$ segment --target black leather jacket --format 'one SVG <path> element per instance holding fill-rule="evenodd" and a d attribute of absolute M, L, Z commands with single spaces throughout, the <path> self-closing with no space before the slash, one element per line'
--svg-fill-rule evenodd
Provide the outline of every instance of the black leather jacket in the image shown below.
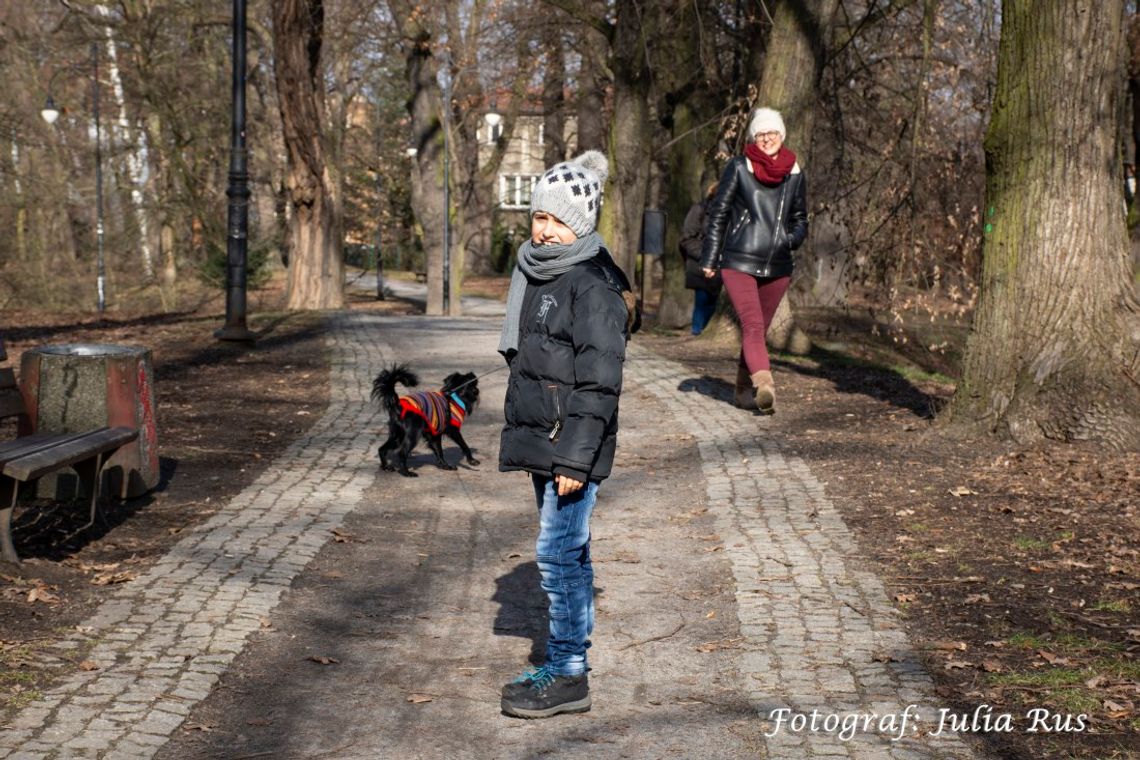
<path fill-rule="evenodd" d="M 716 194 L 708 209 L 708 218 L 700 265 L 706 268 L 728 268 L 764 278 L 790 276 L 794 266 L 793 251 L 801 246 L 808 232 L 804 176 L 797 164 L 780 185 L 773 187 L 761 184 L 749 169 L 745 156 L 737 156 L 729 162 L 720 180 Z"/>

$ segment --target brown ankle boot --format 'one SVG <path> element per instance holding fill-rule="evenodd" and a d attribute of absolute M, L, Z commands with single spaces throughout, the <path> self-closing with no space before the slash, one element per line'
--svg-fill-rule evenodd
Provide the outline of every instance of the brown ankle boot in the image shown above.
<path fill-rule="evenodd" d="M 742 363 L 738 365 L 738 370 L 734 390 L 734 403 L 740 408 L 748 410 L 756 410 L 757 408 L 754 396 L 753 384 L 746 366 Z"/>
<path fill-rule="evenodd" d="M 771 371 L 759 371 L 752 374 L 750 378 L 752 386 L 754 387 L 754 399 L 756 407 L 763 413 L 773 413 L 775 396 L 773 377 Z"/>

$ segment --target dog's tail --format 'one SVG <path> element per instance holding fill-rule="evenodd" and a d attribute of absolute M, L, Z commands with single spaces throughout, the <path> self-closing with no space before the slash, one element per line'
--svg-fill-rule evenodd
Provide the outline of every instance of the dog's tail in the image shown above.
<path fill-rule="evenodd" d="M 397 364 L 386 370 L 380 372 L 374 380 L 371 395 L 372 401 L 381 401 L 385 407 L 390 411 L 394 410 L 398 402 L 398 398 L 395 387 L 399 383 L 409 388 L 418 385 L 419 381 L 416 375 L 408 369 L 407 365 Z"/>

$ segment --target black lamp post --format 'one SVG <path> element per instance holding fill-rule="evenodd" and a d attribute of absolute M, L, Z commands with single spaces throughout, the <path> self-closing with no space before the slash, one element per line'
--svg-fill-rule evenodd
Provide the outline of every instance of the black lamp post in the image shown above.
<path fill-rule="evenodd" d="M 98 43 L 93 41 L 91 45 L 92 87 L 92 115 L 95 131 L 96 226 L 97 309 L 101 320 L 105 312 L 106 296 L 105 247 L 104 243 L 105 229 L 101 151 L 101 129 L 99 111 Z M 41 116 L 49 125 L 53 125 L 61 114 L 55 105 L 49 84 L 49 93 L 44 107 L 41 111 Z"/>
<path fill-rule="evenodd" d="M 245 90 L 246 72 L 246 0 L 233 0 L 233 52 L 231 157 L 228 177 L 229 183 L 226 193 L 228 198 L 226 311 L 225 325 L 214 334 L 220 340 L 241 341 L 253 341 L 257 336 L 247 328 L 246 290 L 247 278 L 248 221 L 250 191 L 247 163 Z"/>

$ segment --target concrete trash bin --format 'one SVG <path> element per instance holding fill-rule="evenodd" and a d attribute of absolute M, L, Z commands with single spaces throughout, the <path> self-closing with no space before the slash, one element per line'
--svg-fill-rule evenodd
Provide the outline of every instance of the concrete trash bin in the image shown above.
<path fill-rule="evenodd" d="M 27 428 L 20 431 L 21 435 L 35 431 L 55 433 L 82 432 L 108 426 L 124 426 L 139 429 L 139 436 L 135 441 L 125 445 L 106 461 L 104 468 L 104 488 L 122 498 L 140 496 L 155 487 L 160 478 L 153 390 L 153 374 L 150 350 L 141 347 L 107 344 L 66 344 L 36 347 L 22 354 L 20 384 L 28 414 Z M 63 500 L 78 497 L 78 481 L 75 477 L 48 475 L 40 479 L 39 496 Z"/>

